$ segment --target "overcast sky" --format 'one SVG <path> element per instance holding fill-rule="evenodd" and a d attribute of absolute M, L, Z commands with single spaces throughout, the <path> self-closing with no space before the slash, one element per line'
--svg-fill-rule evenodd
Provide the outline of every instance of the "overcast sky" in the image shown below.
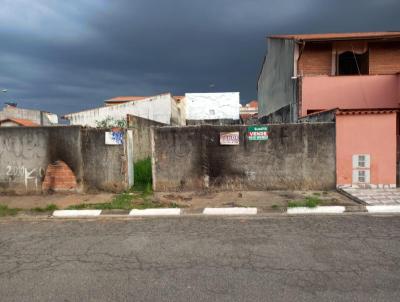
<path fill-rule="evenodd" d="M 0 94 L 0 101 L 15 100 L 21 107 L 38 108 L 59 113 L 67 113 L 98 106 L 107 98 L 120 95 L 152 95 L 169 91 L 178 96 L 187 92 L 240 91 L 242 103 L 256 98 L 256 81 L 266 47 L 265 36 L 270 34 L 400 30 L 400 0 L 67 0 L 0 0 L 0 89 L 7 88 L 9 92 Z"/>

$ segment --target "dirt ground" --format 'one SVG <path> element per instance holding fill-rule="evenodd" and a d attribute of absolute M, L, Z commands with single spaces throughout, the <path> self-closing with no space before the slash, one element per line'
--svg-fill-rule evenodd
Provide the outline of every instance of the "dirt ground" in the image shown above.
<path fill-rule="evenodd" d="M 260 209 L 269 209 L 273 207 L 286 207 L 289 201 L 301 201 L 308 196 L 318 197 L 321 201 L 321 205 L 357 205 L 354 201 L 335 191 L 243 191 L 233 191 L 229 192 L 156 192 L 151 198 L 156 201 L 163 203 L 175 203 L 183 207 L 193 210 L 199 210 L 208 207 L 226 207 L 241 206 L 256 207 Z M 37 207 L 45 207 L 50 204 L 54 204 L 61 209 L 74 205 L 85 203 L 105 203 L 110 201 L 116 194 L 104 193 L 99 194 L 59 194 L 41 195 L 19 196 L 0 195 L 0 205 L 6 205 L 11 208 L 30 209 Z"/>
<path fill-rule="evenodd" d="M 233 192 L 217 192 L 211 193 L 187 192 L 171 193 L 159 192 L 154 194 L 155 199 L 161 202 L 175 202 L 180 205 L 193 209 L 200 209 L 206 207 L 214 207 L 241 206 L 256 207 L 262 209 L 266 209 L 277 206 L 280 207 L 286 207 L 289 201 L 300 201 L 309 196 L 318 197 L 321 201 L 321 205 L 357 205 L 354 201 L 341 194 L 336 191 L 242 191 L 240 192 L 237 191 Z"/>
<path fill-rule="evenodd" d="M 30 209 L 37 207 L 41 207 L 43 208 L 50 204 L 54 204 L 58 206 L 58 208 L 65 208 L 69 206 L 74 205 L 85 203 L 104 203 L 108 202 L 112 199 L 115 194 L 105 193 L 99 194 L 60 194 L 38 195 L 17 196 L 5 195 L 0 195 L 0 205 L 6 205 L 11 208 Z"/>

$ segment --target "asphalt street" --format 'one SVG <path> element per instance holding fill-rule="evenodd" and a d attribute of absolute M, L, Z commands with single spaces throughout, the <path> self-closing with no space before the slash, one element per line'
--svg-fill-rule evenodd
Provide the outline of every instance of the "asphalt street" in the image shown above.
<path fill-rule="evenodd" d="M 101 219 L 97 220 L 0 220 L 0 301 L 230 301 L 400 301 L 400 216 L 344 215 L 346 216 L 225 218 L 219 217 L 191 217 L 118 220 Z"/>

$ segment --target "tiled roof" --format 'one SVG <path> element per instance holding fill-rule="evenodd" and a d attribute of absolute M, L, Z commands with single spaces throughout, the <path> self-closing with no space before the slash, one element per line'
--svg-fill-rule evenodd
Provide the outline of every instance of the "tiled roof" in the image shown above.
<path fill-rule="evenodd" d="M 7 119 L 0 120 L 0 124 L 4 122 L 10 121 L 15 123 L 21 126 L 32 127 L 38 126 L 40 125 L 30 120 L 14 118 L 5 118 Z"/>
<path fill-rule="evenodd" d="M 253 108 L 258 108 L 258 101 L 254 100 L 245 105 L 246 106 Z"/>
<path fill-rule="evenodd" d="M 345 33 L 334 33 L 312 34 L 276 35 L 269 36 L 269 38 L 278 39 L 285 39 L 298 40 L 311 41 L 316 40 L 314 41 L 329 40 L 342 40 L 365 39 L 370 39 L 393 38 L 400 38 L 400 31 L 394 31 L 392 32 L 388 31 L 386 32 L 367 32 Z"/>

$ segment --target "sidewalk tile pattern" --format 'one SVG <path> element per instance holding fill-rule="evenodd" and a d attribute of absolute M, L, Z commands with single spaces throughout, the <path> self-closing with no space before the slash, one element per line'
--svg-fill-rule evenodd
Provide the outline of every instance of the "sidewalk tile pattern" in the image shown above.
<path fill-rule="evenodd" d="M 400 188 L 392 189 L 359 189 L 345 188 L 344 191 L 359 199 L 363 201 L 369 205 L 400 205 Z"/>

